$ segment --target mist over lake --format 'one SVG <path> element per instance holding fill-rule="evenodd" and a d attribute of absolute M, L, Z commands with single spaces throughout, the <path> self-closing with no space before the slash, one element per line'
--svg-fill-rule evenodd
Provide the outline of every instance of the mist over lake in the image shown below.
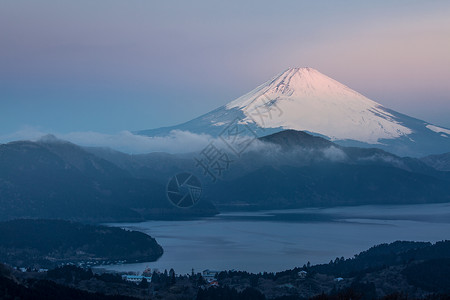
<path fill-rule="evenodd" d="M 144 232 L 154 237 L 163 246 L 164 254 L 158 261 L 145 263 L 101 266 L 107 270 L 124 271 L 143 271 L 145 267 L 156 268 L 162 271 L 172 268 L 179 274 L 190 273 L 193 267 L 196 273 L 204 269 L 227 270 L 233 269 L 254 272 L 275 272 L 293 268 L 308 263 L 315 264 L 328 262 L 342 256 L 348 258 L 377 244 L 403 240 L 436 242 L 441 240 L 450 239 L 450 204 L 427 204 L 425 205 L 379 206 L 366 206 L 266 211 L 246 213 L 224 213 L 215 217 L 189 221 L 151 221 L 139 223 L 115 223 L 106 225 Z"/>

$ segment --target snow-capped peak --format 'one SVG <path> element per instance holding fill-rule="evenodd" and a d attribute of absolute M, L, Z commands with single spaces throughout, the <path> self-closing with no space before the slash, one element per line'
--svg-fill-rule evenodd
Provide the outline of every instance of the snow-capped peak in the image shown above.
<path fill-rule="evenodd" d="M 254 123 L 263 128 L 280 128 L 307 131 L 327 136 L 332 140 L 355 140 L 372 144 L 378 143 L 380 139 L 392 139 L 412 133 L 412 130 L 402 125 L 380 104 L 367 98 L 359 93 L 311 68 L 289 68 L 250 92 L 226 105 L 226 109 L 238 108 L 243 111 L 246 117 L 242 122 Z"/>

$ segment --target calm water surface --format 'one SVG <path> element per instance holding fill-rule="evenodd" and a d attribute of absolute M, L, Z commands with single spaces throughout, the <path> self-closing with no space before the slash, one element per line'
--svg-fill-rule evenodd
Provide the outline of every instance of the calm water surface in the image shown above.
<path fill-rule="evenodd" d="M 308 209 L 268 211 L 252 213 L 225 213 L 212 218 L 190 221 L 151 221 L 140 223 L 116 223 L 107 225 L 140 231 L 153 236 L 164 249 L 164 254 L 158 261 L 145 263 L 101 266 L 107 270 L 124 271 L 143 271 L 145 267 L 156 268 L 161 270 L 174 268 L 177 273 L 185 274 L 190 273 L 192 268 L 197 272 L 205 269 L 228 270 L 235 269 L 253 272 L 280 271 L 303 265 L 309 261 L 313 264 L 320 263 L 327 263 L 332 259 L 343 256 L 348 258 L 374 245 L 399 240 L 429 241 L 433 242 L 450 238 L 450 204 L 432 204 L 426 205 L 391 206 L 366 206 L 319 209 Z"/>

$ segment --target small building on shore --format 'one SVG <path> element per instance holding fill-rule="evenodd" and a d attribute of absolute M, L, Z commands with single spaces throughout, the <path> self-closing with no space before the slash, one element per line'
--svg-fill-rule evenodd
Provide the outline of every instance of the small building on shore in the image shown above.
<path fill-rule="evenodd" d="M 129 282 L 132 282 L 138 284 L 144 279 L 146 279 L 147 282 L 150 283 L 152 278 L 151 276 L 132 275 L 122 275 L 122 280 Z"/>
<path fill-rule="evenodd" d="M 216 280 L 217 279 L 217 275 L 219 272 L 220 271 L 211 270 L 207 269 L 202 271 L 202 276 L 207 282 L 211 282 Z"/>
<path fill-rule="evenodd" d="M 307 275 L 307 271 L 301 270 L 303 271 L 299 271 L 298 274 L 299 278 L 303 278 L 302 279 L 306 278 Z"/>

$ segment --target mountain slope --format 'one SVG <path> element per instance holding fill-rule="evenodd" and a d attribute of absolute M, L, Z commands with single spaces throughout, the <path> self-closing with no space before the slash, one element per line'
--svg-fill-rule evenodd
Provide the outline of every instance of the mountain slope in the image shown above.
<path fill-rule="evenodd" d="M 399 113 L 389 109 L 311 68 L 290 68 L 245 95 L 219 108 L 188 122 L 176 126 L 140 131 L 139 134 L 151 136 L 163 136 L 169 134 L 173 130 L 181 130 L 218 136 L 231 124 L 238 123 L 242 126 L 246 126 L 258 136 L 262 136 L 288 129 L 304 131 L 323 137 L 342 145 L 366 147 L 377 147 L 402 156 L 422 156 L 450 151 L 450 130 Z"/>
<path fill-rule="evenodd" d="M 217 182 L 213 183 L 196 164 L 194 158 L 197 154 L 175 155 L 156 153 L 135 156 L 104 149 L 86 149 L 70 143 L 46 139 L 36 142 L 16 142 L 0 145 L 0 219 L 25 218 L 57 218 L 95 222 L 138 220 L 161 218 L 185 218 L 212 215 L 217 212 L 214 205 L 224 209 L 269 209 L 320 206 L 376 204 L 405 204 L 450 201 L 450 173 L 437 170 L 418 159 L 400 157 L 376 148 L 344 147 L 325 139 L 295 130 L 286 130 L 257 139 L 240 157 L 233 157 L 229 168 Z M 202 198 L 199 204 L 189 209 L 177 209 L 166 200 L 165 187 L 170 178 L 179 172 L 191 172 L 201 180 L 203 189 Z"/>
<path fill-rule="evenodd" d="M 449 153 L 445 153 L 438 155 L 431 155 L 420 159 L 423 161 L 423 162 L 438 170 L 450 172 L 450 151 Z"/>
<path fill-rule="evenodd" d="M 232 167 L 239 171 L 217 183 L 211 191 L 215 195 L 214 200 L 219 209 L 231 210 L 242 209 L 278 209 L 317 206 L 361 205 L 366 204 L 400 204 L 446 202 L 450 201 L 450 173 L 437 170 L 416 159 L 400 157 L 376 148 L 343 147 L 319 137 L 292 130 L 286 130 L 258 139 L 265 144 L 249 150 Z"/>
<path fill-rule="evenodd" d="M 72 264 L 79 262 L 99 263 L 103 261 L 126 261 L 130 262 L 143 261 L 156 261 L 163 253 L 163 249 L 153 238 L 144 233 L 133 231 L 128 231 L 119 228 L 84 224 L 58 220 L 38 220 L 20 219 L 0 223 L 0 258 L 2 262 L 18 267 L 38 266 L 48 268 L 68 263 Z"/>
<path fill-rule="evenodd" d="M 193 158 L 197 155 L 181 157 L 176 155 L 150 154 L 138 156 L 125 156 L 134 162 L 129 171 L 145 178 L 153 178 L 158 172 L 160 178 L 167 178 L 178 168 L 196 174 L 203 184 L 205 194 L 221 210 L 264 209 L 278 209 L 314 206 L 358 205 L 369 204 L 406 204 L 450 201 L 450 172 L 441 172 L 414 158 L 403 158 L 376 148 L 344 147 L 320 137 L 314 136 L 304 132 L 292 130 L 284 130 L 258 139 L 239 157 L 233 157 L 233 161 L 220 180 L 214 183 L 197 167 Z M 123 163 L 126 159 L 121 155 L 112 155 L 97 149 L 98 154 L 104 158 L 109 157 L 119 163 Z M 156 174 L 153 166 L 158 164 L 158 159 L 162 163 Z"/>
<path fill-rule="evenodd" d="M 166 198 L 165 184 L 144 178 L 137 178 L 109 161 L 98 157 L 84 150 L 79 146 L 63 141 L 53 141 L 47 140 L 35 142 L 21 141 L 0 145 L 0 220 L 5 220 L 17 218 L 38 218 L 61 219 L 96 222 L 131 221 L 139 221 L 147 219 L 184 218 L 216 214 L 216 210 L 212 204 L 206 200 L 189 210 L 176 208 Z"/>
<path fill-rule="evenodd" d="M 378 204 L 389 205 L 448 202 L 450 201 L 448 182 L 429 176 L 410 172 L 397 168 L 380 165 L 359 165 L 336 163 L 293 167 L 285 165 L 278 167 L 266 166 L 237 178 L 217 183 L 209 196 L 214 196 L 214 203 L 221 210 L 232 210 L 248 209 L 252 210 L 267 209 L 283 209 L 305 207 L 322 207 L 356 205 L 374 205 Z"/>

